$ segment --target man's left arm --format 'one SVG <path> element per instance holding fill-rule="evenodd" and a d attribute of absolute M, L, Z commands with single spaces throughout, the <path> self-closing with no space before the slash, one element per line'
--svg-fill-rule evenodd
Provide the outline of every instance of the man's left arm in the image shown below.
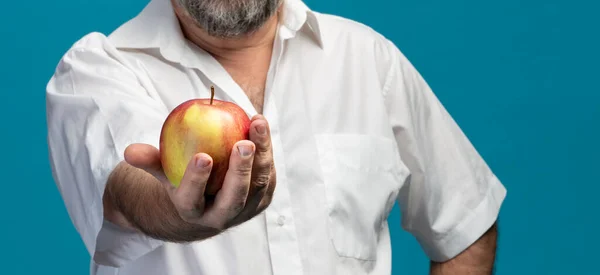
<path fill-rule="evenodd" d="M 410 172 L 399 192 L 397 200 L 401 211 L 402 227 L 416 238 L 422 248 L 431 261 L 431 274 L 458 274 L 491 275 L 493 270 L 496 244 L 496 224 L 502 203 L 506 195 L 506 190 L 502 184 L 453 118 L 438 99 L 424 79 L 396 46 L 389 41 L 385 45 L 378 48 L 378 59 L 381 65 L 380 72 L 385 72 L 382 90 L 389 123 L 397 145 L 401 162 Z"/>
<path fill-rule="evenodd" d="M 452 275 L 457 274 L 488 275 L 493 273 L 496 253 L 498 229 L 497 228 L 497 223 L 494 223 L 491 228 L 486 231 L 482 237 L 477 240 L 477 241 L 455 257 L 445 262 L 431 262 L 430 273 L 432 275 Z"/>

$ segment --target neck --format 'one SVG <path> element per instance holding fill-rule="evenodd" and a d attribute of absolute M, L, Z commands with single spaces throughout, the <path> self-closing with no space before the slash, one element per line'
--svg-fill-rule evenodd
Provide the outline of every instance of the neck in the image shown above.
<path fill-rule="evenodd" d="M 279 12 L 275 13 L 261 28 L 252 33 L 232 38 L 223 38 L 211 36 L 205 31 L 197 26 L 191 17 L 179 6 L 178 1 L 174 0 L 173 5 L 184 35 L 189 40 L 215 57 L 220 60 L 233 60 L 242 61 L 251 57 L 258 51 L 262 51 L 271 49 L 276 35 L 279 17 Z"/>

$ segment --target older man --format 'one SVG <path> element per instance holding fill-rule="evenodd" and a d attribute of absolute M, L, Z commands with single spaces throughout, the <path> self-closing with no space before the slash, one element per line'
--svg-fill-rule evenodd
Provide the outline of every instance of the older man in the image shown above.
<path fill-rule="evenodd" d="M 312 11 L 300 0 L 154 0 L 136 17 L 108 36 L 93 32 L 80 39 L 62 58 L 47 88 L 48 139 L 53 174 L 71 218 L 92 257 L 91 274 L 151 275 L 224 274 L 281 275 L 311 274 L 391 274 L 391 247 L 387 219 L 395 201 L 401 206 L 403 227 L 415 236 L 431 260 L 431 274 L 491 274 L 494 262 L 496 217 L 507 192 L 412 65 L 392 42 L 364 25 L 342 18 Z M 210 97 L 210 87 L 215 86 L 216 98 L 237 103 L 252 120 L 249 140 L 240 141 L 233 147 L 226 179 L 216 196 L 205 196 L 204 192 L 213 164 L 212 156 L 199 152 L 191 158 L 179 187 L 175 188 L 166 180 L 159 161 L 159 138 L 162 124 L 172 108 L 189 99 Z"/>

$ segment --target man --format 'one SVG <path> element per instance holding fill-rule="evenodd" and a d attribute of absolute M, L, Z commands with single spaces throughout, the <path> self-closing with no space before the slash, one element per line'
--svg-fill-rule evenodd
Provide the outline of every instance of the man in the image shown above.
<path fill-rule="evenodd" d="M 312 11 L 299 0 L 154 0 L 136 17 L 108 36 L 92 32 L 74 44 L 61 60 L 47 88 L 48 139 L 53 174 L 71 218 L 92 257 L 91 274 L 151 275 L 224 274 L 294 275 L 299 274 L 391 274 L 391 251 L 387 217 L 395 202 L 401 206 L 403 227 L 415 236 L 431 260 L 431 274 L 491 274 L 495 252 L 495 222 L 506 191 L 429 88 L 424 80 L 394 44 L 368 27 L 346 19 Z M 231 161 L 222 189 L 213 197 L 203 196 L 214 159 L 200 151 L 191 158 L 180 187 L 174 188 L 166 180 L 159 161 L 159 137 L 163 121 L 174 107 L 189 99 L 209 97 L 211 85 L 215 87 L 216 98 L 237 103 L 252 119 L 249 140 L 241 141 L 232 148 Z"/>

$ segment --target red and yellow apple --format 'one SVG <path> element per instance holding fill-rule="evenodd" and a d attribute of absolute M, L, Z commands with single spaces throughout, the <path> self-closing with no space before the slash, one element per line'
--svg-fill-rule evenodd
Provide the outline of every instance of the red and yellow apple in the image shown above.
<path fill-rule="evenodd" d="M 213 195 L 220 189 L 229 166 L 230 155 L 236 142 L 247 139 L 249 134 L 250 120 L 246 113 L 237 105 L 233 103 L 214 99 L 214 87 L 211 87 L 211 99 L 204 98 L 185 101 L 172 110 L 164 122 L 160 137 L 160 154 L 162 166 L 165 174 L 168 179 L 175 187 L 179 186 L 188 165 L 193 156 L 198 153 L 207 153 L 213 160 L 213 166 L 204 194 Z"/>

